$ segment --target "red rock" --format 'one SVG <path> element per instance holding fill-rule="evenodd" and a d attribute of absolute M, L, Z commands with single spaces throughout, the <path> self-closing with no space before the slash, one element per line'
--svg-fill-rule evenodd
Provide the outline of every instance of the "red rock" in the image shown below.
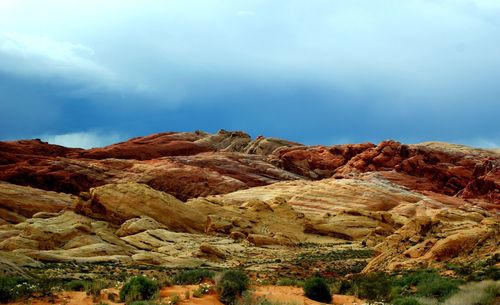
<path fill-rule="evenodd" d="M 47 142 L 43 142 L 39 139 L 35 139 L 33 140 L 25 140 L 5 142 L 0 142 L 0 166 L 2 165 L 11 164 L 24 161 L 34 157 L 41 156 L 51 157 L 64 156 L 82 151 L 82 149 L 74 148 L 67 148 L 62 146 L 49 144 Z"/>

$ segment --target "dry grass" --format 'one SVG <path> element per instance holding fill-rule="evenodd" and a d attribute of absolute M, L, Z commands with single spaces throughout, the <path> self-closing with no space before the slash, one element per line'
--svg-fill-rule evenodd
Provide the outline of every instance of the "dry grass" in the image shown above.
<path fill-rule="evenodd" d="M 447 300 L 443 305 L 456 305 L 477 304 L 486 305 L 493 304 L 494 300 L 496 296 L 500 296 L 500 281 L 485 280 L 485 281 L 470 283 L 464 285 L 460 287 L 460 291 L 456 293 Z"/>

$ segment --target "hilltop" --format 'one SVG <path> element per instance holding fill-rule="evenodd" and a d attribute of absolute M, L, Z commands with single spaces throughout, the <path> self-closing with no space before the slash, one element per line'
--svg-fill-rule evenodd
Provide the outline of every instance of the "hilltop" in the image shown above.
<path fill-rule="evenodd" d="M 105 147 L 86 150 L 62 147 L 37 140 L 25 140 L 0 143 L 0 274 L 20 274 L 49 267 L 54 263 L 83 265 L 96 263 L 126 266 L 156 266 L 170 268 L 205 266 L 216 268 L 241 267 L 270 276 L 322 273 L 328 275 L 434 267 L 483 261 L 494 265 L 500 263 L 500 154 L 496 151 L 438 142 L 403 144 L 395 141 L 327 146 L 308 146 L 282 139 L 262 137 L 252 139 L 247 133 L 222 130 L 214 134 L 202 132 L 161 133 L 133 139 Z"/>

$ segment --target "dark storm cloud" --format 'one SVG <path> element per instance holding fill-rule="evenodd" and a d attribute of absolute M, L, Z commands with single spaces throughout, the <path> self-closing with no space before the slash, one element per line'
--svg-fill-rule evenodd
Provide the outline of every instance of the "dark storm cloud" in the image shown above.
<path fill-rule="evenodd" d="M 407 142 L 442 140 L 485 146 L 499 146 L 500 136 L 497 120 L 500 115 L 500 39 L 500 4 L 496 1 L 481 0 L 427 1 L 182 1 L 45 1 L 13 1 L 0 3 L 0 138 L 7 139 L 35 136 L 70 145 L 90 146 L 101 145 L 127 137 L 167 130 L 192 130 L 243 129 L 253 134 L 284 137 L 310 144 L 369 141 L 393 138 Z"/>

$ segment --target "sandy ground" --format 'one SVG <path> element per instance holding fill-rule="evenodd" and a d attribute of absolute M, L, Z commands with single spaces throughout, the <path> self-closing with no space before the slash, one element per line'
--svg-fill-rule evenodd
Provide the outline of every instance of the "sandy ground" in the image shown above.
<path fill-rule="evenodd" d="M 302 288 L 285 286 L 257 286 L 251 288 L 254 292 L 256 296 L 261 296 L 272 301 L 275 301 L 285 305 L 319 305 L 320 303 L 309 299 L 304 296 Z M 163 288 L 160 293 L 162 301 L 167 302 L 171 296 L 178 295 L 181 299 L 180 305 L 223 305 L 218 299 L 215 294 L 206 295 L 201 298 L 196 298 L 192 297 L 192 293 L 198 288 L 198 285 L 187 285 L 185 286 L 175 286 Z M 94 302 L 91 297 L 87 296 L 85 292 L 63 292 L 53 299 L 33 300 L 27 300 L 22 302 L 8 303 L 12 305 L 45 305 L 49 304 L 70 305 L 90 305 L 99 303 L 99 301 Z M 362 304 L 362 301 L 351 296 L 334 295 L 332 304 L 339 305 L 349 305 Z M 110 305 L 123 304 L 125 303 L 116 303 L 107 299 L 107 293 L 118 293 L 117 289 L 108 289 L 103 292 L 101 301 Z M 190 292 L 190 298 L 185 300 L 186 291 Z"/>

